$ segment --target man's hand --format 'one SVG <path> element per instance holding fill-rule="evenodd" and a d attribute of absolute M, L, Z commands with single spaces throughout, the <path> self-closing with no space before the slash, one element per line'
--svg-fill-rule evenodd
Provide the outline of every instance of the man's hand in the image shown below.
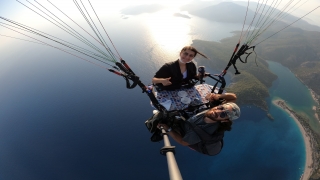
<path fill-rule="evenodd" d="M 190 144 L 184 141 L 183 140 L 181 134 L 178 133 L 174 130 L 170 130 L 172 131 L 168 132 L 168 128 L 169 130 L 170 128 L 168 125 L 159 123 L 157 126 L 157 128 L 161 129 L 162 126 L 164 130 L 167 131 L 168 134 L 178 143 L 184 146 L 188 146 Z"/>
<path fill-rule="evenodd" d="M 220 96 L 219 94 L 209 93 L 208 96 L 207 94 L 205 98 L 210 101 L 214 101 L 219 100 Z"/>
<path fill-rule="evenodd" d="M 219 94 L 209 93 L 205 98 L 210 101 L 216 101 L 220 99 L 224 99 L 226 103 L 227 102 L 235 102 L 237 98 L 237 96 L 233 93 L 229 93 Z"/>
<path fill-rule="evenodd" d="M 167 131 L 170 127 L 168 125 L 159 123 L 157 126 L 158 130 L 159 128 L 160 130 L 162 125 L 163 129 Z"/>

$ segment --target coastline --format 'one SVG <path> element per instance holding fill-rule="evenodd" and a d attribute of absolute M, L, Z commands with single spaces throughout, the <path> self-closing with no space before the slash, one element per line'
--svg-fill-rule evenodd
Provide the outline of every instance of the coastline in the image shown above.
<path fill-rule="evenodd" d="M 318 105 L 319 107 L 319 101 L 318 97 L 319 97 L 313 90 L 309 88 L 309 90 L 311 94 L 311 95 L 314 100 Z M 314 109 L 316 119 L 320 122 L 320 119 L 317 113 L 317 107 L 315 106 L 313 106 L 313 111 Z"/>
<path fill-rule="evenodd" d="M 308 180 L 309 178 L 312 174 L 312 168 L 313 162 L 312 153 L 312 149 L 311 138 L 307 131 L 300 122 L 293 112 L 289 110 L 284 101 L 285 100 L 280 99 L 277 99 L 272 101 L 272 103 L 278 107 L 286 111 L 294 120 L 297 124 L 303 136 L 304 142 L 305 142 L 306 154 L 306 161 L 304 170 L 300 180 Z"/>

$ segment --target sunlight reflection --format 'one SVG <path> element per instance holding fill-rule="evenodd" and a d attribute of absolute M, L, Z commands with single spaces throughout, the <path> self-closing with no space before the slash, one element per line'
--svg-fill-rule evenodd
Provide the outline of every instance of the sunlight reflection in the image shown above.
<path fill-rule="evenodd" d="M 147 25 L 150 31 L 151 36 L 159 45 L 163 46 L 167 49 L 174 50 L 180 50 L 183 46 L 188 45 L 191 43 L 190 35 L 189 37 L 188 35 L 190 31 L 190 28 L 188 24 L 189 19 L 181 20 L 181 17 L 177 17 L 173 16 L 174 12 L 169 10 L 165 10 L 154 14 L 147 19 Z"/>

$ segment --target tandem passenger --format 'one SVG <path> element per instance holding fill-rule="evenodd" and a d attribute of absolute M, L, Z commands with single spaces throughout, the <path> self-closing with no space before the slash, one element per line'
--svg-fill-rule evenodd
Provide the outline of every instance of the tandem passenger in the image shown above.
<path fill-rule="evenodd" d="M 189 88 L 194 86 L 194 83 L 192 83 L 193 78 L 194 79 L 198 80 L 199 78 L 199 74 L 197 74 L 197 70 L 196 65 L 191 61 L 197 56 L 195 55 L 199 54 L 205 58 L 208 59 L 205 55 L 200 52 L 195 48 L 191 46 L 184 46 L 181 51 L 179 59 L 175 61 L 164 64 L 156 73 L 152 80 L 152 83 L 156 85 L 158 91 L 159 90 L 174 90 L 179 89 L 183 87 Z"/>

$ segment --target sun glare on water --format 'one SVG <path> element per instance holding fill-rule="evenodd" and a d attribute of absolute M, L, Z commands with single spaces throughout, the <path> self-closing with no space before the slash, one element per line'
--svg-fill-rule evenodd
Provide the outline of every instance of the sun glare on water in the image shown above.
<path fill-rule="evenodd" d="M 151 38 L 158 44 L 164 47 L 168 50 L 175 50 L 175 51 L 182 48 L 183 46 L 188 45 L 191 43 L 191 39 L 188 35 L 190 31 L 190 27 L 188 24 L 188 20 L 190 19 L 183 19 L 180 17 L 175 17 L 174 14 L 175 12 L 171 10 L 163 10 L 163 11 L 156 13 L 149 17 L 148 18 L 146 22 L 148 27 L 150 31 Z"/>

